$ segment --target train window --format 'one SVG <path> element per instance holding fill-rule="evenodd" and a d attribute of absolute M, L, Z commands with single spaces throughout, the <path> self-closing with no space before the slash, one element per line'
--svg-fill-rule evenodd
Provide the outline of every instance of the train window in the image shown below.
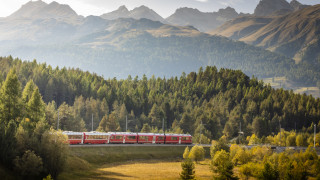
<path fill-rule="evenodd" d="M 115 139 L 115 136 L 111 136 L 111 139 Z"/>
<path fill-rule="evenodd" d="M 158 137 L 158 140 L 164 140 L 164 138 L 165 137 L 162 136 Z"/>
<path fill-rule="evenodd" d="M 186 140 L 186 137 L 182 137 L 182 140 Z"/>
<path fill-rule="evenodd" d="M 82 136 L 80 135 L 68 135 L 68 139 L 82 139 Z"/>
<path fill-rule="evenodd" d="M 116 136 L 116 139 L 122 139 L 123 136 Z"/>
<path fill-rule="evenodd" d="M 179 138 L 177 137 L 171 137 L 171 140 L 177 140 Z"/>
<path fill-rule="evenodd" d="M 136 136 L 128 136 L 127 139 L 132 140 L 136 139 Z"/>
<path fill-rule="evenodd" d="M 148 140 L 148 136 L 139 136 L 139 139 L 142 140 Z"/>

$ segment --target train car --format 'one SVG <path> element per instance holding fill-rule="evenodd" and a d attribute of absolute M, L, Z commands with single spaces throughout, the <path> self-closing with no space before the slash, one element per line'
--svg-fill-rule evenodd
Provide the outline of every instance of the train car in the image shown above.
<path fill-rule="evenodd" d="M 165 143 L 168 144 L 192 144 L 192 136 L 188 134 L 166 134 L 166 136 Z"/>
<path fill-rule="evenodd" d="M 160 144 L 164 144 L 165 142 L 165 136 L 164 134 L 150 133 L 138 133 L 138 143 L 142 144 L 145 143 Z"/>
<path fill-rule="evenodd" d="M 110 136 L 110 143 L 116 143 L 121 144 L 119 143 L 128 144 L 133 144 L 138 142 L 138 137 L 137 133 L 125 132 L 109 132 Z"/>
<path fill-rule="evenodd" d="M 85 132 L 84 135 L 83 143 L 86 144 L 108 144 L 109 142 L 110 135 L 109 133 L 99 132 Z"/>
<path fill-rule="evenodd" d="M 83 132 L 78 132 L 66 131 L 62 133 L 66 135 L 67 135 L 68 139 L 68 143 L 71 144 L 83 144 L 84 134 Z"/>

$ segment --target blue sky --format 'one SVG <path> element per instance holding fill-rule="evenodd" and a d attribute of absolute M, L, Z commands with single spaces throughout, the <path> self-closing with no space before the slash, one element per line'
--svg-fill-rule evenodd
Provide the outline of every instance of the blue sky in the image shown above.
<path fill-rule="evenodd" d="M 67 4 L 71 6 L 77 13 L 84 16 L 93 15 L 100 15 L 104 13 L 112 11 L 116 9 L 122 5 L 126 5 L 129 10 L 142 5 L 145 5 L 154 10 L 159 14 L 165 18 L 173 14 L 176 9 L 180 7 L 187 7 L 196 8 L 204 12 L 209 12 L 216 11 L 221 8 L 224 8 L 228 6 L 235 8 L 237 12 L 252 13 L 260 0 L 55 0 L 61 4 Z M 9 15 L 18 9 L 24 4 L 31 0 L 0 0 L 0 17 L 4 17 Z M 304 4 L 308 4 L 312 5 L 316 4 L 320 4 L 320 0 L 297 0 Z M 48 3 L 52 2 L 52 0 L 42 0 Z"/>

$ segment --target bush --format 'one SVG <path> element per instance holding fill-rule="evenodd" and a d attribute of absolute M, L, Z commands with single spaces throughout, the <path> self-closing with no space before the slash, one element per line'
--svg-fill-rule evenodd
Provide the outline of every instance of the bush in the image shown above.
<path fill-rule="evenodd" d="M 42 158 L 36 155 L 33 151 L 27 150 L 20 159 L 20 157 L 18 157 L 14 160 L 15 170 L 25 177 L 37 177 L 41 172 L 43 168 L 43 165 Z"/>
<path fill-rule="evenodd" d="M 211 158 L 213 158 L 216 152 L 222 150 L 226 150 L 224 151 L 229 152 L 230 150 L 230 149 L 225 140 L 221 139 L 218 141 L 214 141 L 213 139 L 212 144 L 210 148 L 210 152 Z"/>
<path fill-rule="evenodd" d="M 211 168 L 214 173 L 218 173 L 219 175 L 214 178 L 224 180 L 226 179 L 230 180 L 234 179 L 238 179 L 233 175 L 233 165 L 231 161 L 230 162 L 230 157 L 229 153 L 224 150 L 220 150 L 222 151 L 217 151 L 214 156 L 211 163 Z"/>
<path fill-rule="evenodd" d="M 189 158 L 197 162 L 204 159 L 205 151 L 203 147 L 201 146 L 195 145 L 197 146 L 192 147 L 192 148 L 189 154 Z"/>
<path fill-rule="evenodd" d="M 279 179 L 279 174 L 278 170 L 274 167 L 268 162 L 266 162 L 265 164 L 264 162 L 264 167 L 259 178 L 259 179 L 264 180 L 275 180 Z"/>

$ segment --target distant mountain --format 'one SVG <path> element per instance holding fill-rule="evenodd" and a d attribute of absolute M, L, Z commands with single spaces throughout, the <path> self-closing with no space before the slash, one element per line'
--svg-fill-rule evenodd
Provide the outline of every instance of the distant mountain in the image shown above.
<path fill-rule="evenodd" d="M 320 56 L 320 25 L 319 21 L 320 17 L 320 5 L 316 5 L 314 6 L 308 7 L 280 17 L 254 17 L 256 16 L 240 17 L 228 22 L 217 29 L 211 32 L 211 34 L 226 36 L 233 39 L 243 41 L 247 43 L 265 48 L 272 51 L 284 54 L 288 57 L 293 58 L 298 62 L 303 61 L 307 61 L 317 63 L 317 60 Z"/>
<path fill-rule="evenodd" d="M 260 1 L 257 6 L 255 10 L 254 11 L 254 15 L 259 16 L 266 16 L 270 15 L 274 12 L 284 9 L 292 10 L 292 8 L 290 4 L 285 0 L 260 0 Z"/>
<path fill-rule="evenodd" d="M 122 5 L 124 6 L 120 6 L 117 10 L 101 15 L 102 18 L 109 20 L 114 20 L 120 18 L 128 18 L 130 14 L 129 10 L 125 7 L 127 6 Z"/>
<path fill-rule="evenodd" d="M 199 30 L 203 32 L 214 29 L 221 25 L 225 22 L 231 19 L 238 17 L 240 15 L 233 8 L 229 7 L 225 8 L 226 9 L 221 9 L 217 12 L 202 12 L 197 9 L 189 8 L 184 7 L 186 8 L 180 8 L 175 11 L 176 12 L 169 17 L 165 20 L 171 24 L 183 26 L 193 26 Z"/>
<path fill-rule="evenodd" d="M 24 18 L 35 19 L 49 19 L 51 18 L 65 20 L 70 22 L 71 21 L 77 20 L 82 18 L 68 5 L 60 4 L 54 1 L 49 4 L 46 3 L 41 0 L 37 0 L 39 1 L 30 1 L 21 7 L 21 8 L 7 18 L 14 19 L 20 19 Z"/>
<path fill-rule="evenodd" d="M 308 5 L 306 5 L 302 4 L 296 0 L 292 0 L 290 3 L 290 5 L 295 11 L 298 10 L 308 7 L 310 6 Z"/>
<path fill-rule="evenodd" d="M 240 69 L 250 76 L 254 75 L 260 78 L 266 77 L 285 76 L 294 86 L 303 85 L 314 85 L 320 78 L 318 66 L 298 66 L 291 58 L 240 42 L 236 42 L 225 37 L 215 36 L 200 32 L 192 26 L 184 26 L 170 25 L 144 18 L 139 19 L 129 18 L 120 18 L 113 20 L 108 20 L 101 17 L 93 16 L 78 19 L 76 23 L 63 19 L 53 13 L 51 18 L 15 18 L 11 17 L 0 19 L 0 56 L 12 56 L 30 60 L 34 59 L 55 66 L 63 67 L 63 66 L 79 68 L 100 74 L 108 78 L 125 78 L 129 75 L 142 77 L 144 74 L 149 77 L 153 75 L 160 77 L 169 77 L 179 75 L 183 72 L 187 73 L 209 65 L 224 68 Z M 232 13 L 228 11 L 220 11 L 220 15 L 228 18 Z M 60 6 L 56 12 L 61 12 L 64 6 Z M 45 4 L 42 8 L 49 6 Z"/>
<path fill-rule="evenodd" d="M 128 18 L 139 19 L 143 18 L 150 19 L 150 20 L 164 22 L 164 19 L 154 11 L 151 9 L 145 6 L 141 6 L 133 9 L 134 10 L 129 11 L 125 6 L 120 6 L 117 10 L 101 15 L 102 18 L 109 20 L 114 20 L 120 18 Z"/>
<path fill-rule="evenodd" d="M 293 0 L 289 3 L 285 0 L 260 0 L 255 10 L 253 15 L 260 16 L 271 16 L 284 15 L 290 13 L 290 12 L 300 10 L 304 8 L 309 7 L 309 5 L 304 5 L 297 1 L 298 0 Z"/>

